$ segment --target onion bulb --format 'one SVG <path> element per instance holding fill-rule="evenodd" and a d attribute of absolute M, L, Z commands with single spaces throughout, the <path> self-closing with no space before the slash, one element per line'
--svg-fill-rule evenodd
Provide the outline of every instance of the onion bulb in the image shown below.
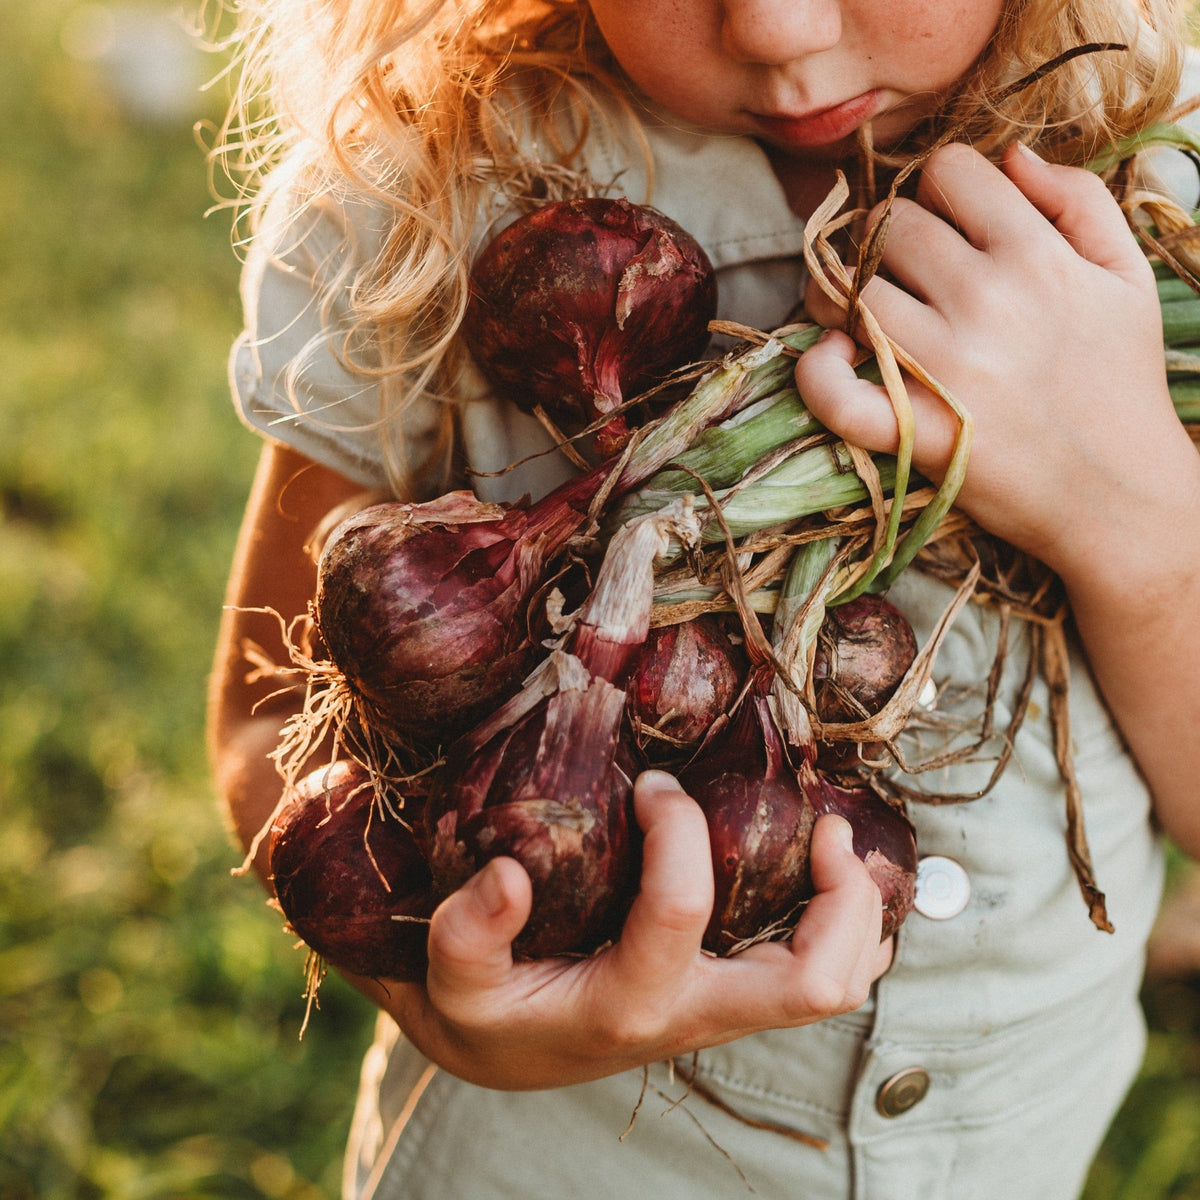
<path fill-rule="evenodd" d="M 716 311 L 716 276 L 707 255 L 691 235 L 657 210 L 621 199 L 580 198 L 549 203 L 509 224 L 485 248 L 473 265 L 470 296 L 461 332 L 474 360 L 499 394 L 529 413 L 541 405 L 564 432 L 575 434 L 701 354 L 709 341 L 708 326 Z M 604 457 L 617 450 L 629 431 L 624 414 L 606 423 L 596 443 Z"/>
<path fill-rule="evenodd" d="M 285 806 L 274 816 L 268 841 L 271 880 L 278 905 L 296 934 L 329 964 L 362 976 L 417 981 L 425 979 L 428 920 L 434 908 L 430 873 L 412 827 L 377 803 L 376 790 L 367 771 L 355 761 L 343 760 L 315 770 L 300 781 Z"/>

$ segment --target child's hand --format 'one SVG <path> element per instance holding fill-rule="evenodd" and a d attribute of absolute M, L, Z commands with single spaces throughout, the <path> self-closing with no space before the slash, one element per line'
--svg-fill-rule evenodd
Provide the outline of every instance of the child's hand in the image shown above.
<path fill-rule="evenodd" d="M 510 945 L 530 911 L 529 877 L 513 859 L 496 859 L 437 909 L 430 928 L 427 988 L 390 984 L 380 1000 L 424 1054 L 453 1073 L 481 1085 L 515 1089 L 564 1085 L 589 1080 L 766 1029 L 806 1024 L 860 1006 L 891 959 L 891 942 L 880 943 L 881 901 L 877 888 L 849 847 L 848 826 L 838 817 L 821 817 L 813 834 L 812 871 L 816 892 L 789 943 L 759 944 L 728 960 L 701 954 L 701 939 L 714 902 L 707 829 L 701 810 L 669 776 L 654 772 L 641 776 L 635 788 L 635 808 L 645 836 L 642 883 L 619 942 L 592 958 L 513 964 Z"/>
<path fill-rule="evenodd" d="M 921 177 L 916 201 L 896 201 L 883 255 L 883 271 L 864 290 L 864 300 L 889 334 L 972 414 L 976 430 L 959 505 L 988 530 L 1029 551 L 1070 579 L 1106 558 L 1105 546 L 1131 530 L 1126 520 L 1132 511 L 1162 505 L 1179 470 L 1191 468 L 1195 455 L 1176 418 L 1166 388 L 1159 307 L 1152 272 L 1103 182 L 1087 171 L 1047 164 L 1019 146 L 1009 148 L 1000 169 L 966 146 L 950 145 L 932 156 Z M 837 433 L 869 449 L 895 450 L 895 422 L 883 390 L 854 379 L 849 364 L 854 347 L 837 333 L 803 356 L 797 370 L 798 387 L 815 414 Z M 910 389 L 916 413 L 915 466 L 929 478 L 941 479 L 958 425 L 945 404 L 915 386 Z M 840 325 L 840 310 L 810 286 L 809 309 L 822 324 Z"/>
<path fill-rule="evenodd" d="M 1103 183 L 1086 171 L 1051 165 L 1016 147 L 1008 150 L 999 169 L 965 146 L 947 146 L 929 159 L 915 202 L 896 203 L 882 261 L 888 279 L 874 278 L 863 297 L 887 333 L 970 412 L 976 428 L 958 504 L 986 529 L 1040 558 L 1061 577 L 1094 676 L 1151 789 L 1158 821 L 1176 843 L 1200 857 L 1200 807 L 1195 803 L 1200 751 L 1194 723 L 1200 708 L 1200 628 L 1193 619 L 1200 597 L 1200 457 L 1174 411 L 1166 385 L 1160 310 L 1151 270 Z M 883 390 L 856 379 L 850 367 L 854 345 L 841 333 L 831 334 L 798 361 L 797 384 L 815 415 L 842 436 L 870 450 L 895 450 L 896 425 Z M 949 459 L 957 424 L 942 402 L 914 386 L 914 463 L 921 473 L 938 481 Z M 810 288 L 810 312 L 823 324 L 838 324 L 838 309 Z"/>

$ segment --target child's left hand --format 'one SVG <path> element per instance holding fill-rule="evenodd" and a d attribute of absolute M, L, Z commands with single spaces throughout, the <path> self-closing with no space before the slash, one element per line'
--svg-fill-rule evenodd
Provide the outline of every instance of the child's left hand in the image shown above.
<path fill-rule="evenodd" d="M 888 334 L 972 414 L 975 435 L 957 504 L 987 530 L 1041 559 L 1062 577 L 1095 676 L 1155 795 L 1158 817 L 1184 847 L 1200 853 L 1200 807 L 1195 800 L 1200 754 L 1194 723 L 1200 711 L 1200 632 L 1192 616 L 1200 602 L 1200 457 L 1174 411 L 1166 384 L 1160 310 L 1152 271 L 1103 181 L 1083 170 L 1048 164 L 1021 147 L 1010 147 L 997 167 L 966 146 L 949 144 L 930 157 L 914 200 L 896 201 L 878 275 L 863 290 L 863 300 Z M 853 375 L 854 343 L 843 333 L 831 333 L 797 363 L 797 385 L 812 412 L 838 434 L 867 449 L 894 452 L 898 439 L 887 394 Z M 959 424 L 943 401 L 915 384 L 909 388 L 915 415 L 914 466 L 931 480 L 942 478 Z M 810 285 L 808 310 L 817 321 L 835 328 L 843 322 L 841 310 Z"/>

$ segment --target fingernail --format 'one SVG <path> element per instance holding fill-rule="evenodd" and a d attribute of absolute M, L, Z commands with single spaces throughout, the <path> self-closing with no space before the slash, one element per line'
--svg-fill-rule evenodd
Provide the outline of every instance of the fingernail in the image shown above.
<path fill-rule="evenodd" d="M 680 791 L 680 786 L 675 778 L 670 774 L 662 770 L 651 769 L 642 772 L 637 779 L 639 789 L 655 793 L 676 792 Z"/>
<path fill-rule="evenodd" d="M 1015 143 L 1018 152 L 1031 161 L 1041 163 L 1045 161 L 1029 146 L 1023 142 L 1019 141 Z"/>
<path fill-rule="evenodd" d="M 853 830 L 848 821 L 841 817 L 836 817 L 837 824 L 835 827 L 835 832 L 838 839 L 843 848 L 849 852 L 853 853 Z"/>
<path fill-rule="evenodd" d="M 498 877 L 498 872 L 489 865 L 475 875 L 470 882 L 477 905 L 490 917 L 498 916 L 506 906 L 506 897 Z"/>

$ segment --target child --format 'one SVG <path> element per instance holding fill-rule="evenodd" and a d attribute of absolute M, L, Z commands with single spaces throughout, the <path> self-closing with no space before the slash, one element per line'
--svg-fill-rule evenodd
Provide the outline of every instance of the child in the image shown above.
<path fill-rule="evenodd" d="M 1064 848 L 1063 786 L 1039 684 L 1007 770 L 982 800 L 909 806 L 934 883 L 893 943 L 879 944 L 879 896 L 832 816 L 813 835 L 814 898 L 791 941 L 717 961 L 698 952 L 712 897 L 704 818 L 669 776 L 648 772 L 634 795 L 646 842 L 642 886 L 619 943 L 591 960 L 513 965 L 508 948 L 529 910 L 529 880 L 512 860 L 498 859 L 443 904 L 431 924 L 427 986 L 356 980 L 384 1013 L 366 1065 L 346 1175 L 347 1197 L 742 1196 L 911 1200 L 1073 1197 L 1140 1061 L 1144 1032 L 1137 1001 L 1144 943 L 1158 904 L 1162 867 L 1155 822 L 1187 850 L 1200 850 L 1200 745 L 1192 728 L 1199 709 L 1200 462 L 1167 397 L 1155 284 L 1116 204 L 1097 177 L 1066 166 L 1169 110 L 1178 87 L 1182 43 L 1168 0 L 497 0 L 254 2 L 246 42 L 246 87 L 269 101 L 280 125 L 277 164 L 260 192 L 243 290 L 249 329 L 235 349 L 232 378 L 243 419 L 267 437 L 236 560 L 215 676 L 210 734 L 219 785 L 244 843 L 260 830 L 280 795 L 269 753 L 296 698 L 247 681 L 240 640 L 270 638 L 271 622 L 247 609 L 303 612 L 315 584 L 304 542 L 324 516 L 368 487 L 426 499 L 465 478 L 487 499 L 544 493 L 572 471 L 537 424 L 490 398 L 456 340 L 467 265 L 489 234 L 526 207 L 581 186 L 654 204 L 699 238 L 718 268 L 722 315 L 763 329 L 782 324 L 803 297 L 802 226 L 843 166 L 855 179 L 867 129 L 883 170 L 960 121 L 961 138 L 930 157 L 913 197 L 896 202 L 881 269 L 863 297 L 889 333 L 971 410 L 977 431 L 959 504 L 987 532 L 1039 558 L 1062 578 L 1077 631 L 1070 676 L 1075 756 L 1095 867 L 1116 933 L 1091 925 Z M 798 385 L 815 414 L 837 433 L 869 449 L 894 449 L 895 425 L 883 393 L 852 375 L 853 341 L 836 331 L 799 362 Z M 995 610 L 969 605 L 938 654 L 939 710 L 976 716 L 1001 632 Z M 917 468 L 937 479 L 954 430 L 942 406 L 915 386 Z M 924 642 L 949 595 L 946 584 L 912 568 L 890 590 Z M 935 795 L 978 791 L 993 766 L 976 760 L 915 781 Z M 998 106 L 987 98 L 1065 51 L 1094 40 L 1128 45 L 1073 58 Z M 997 703 L 997 728 L 1015 702 L 1029 630 L 1016 629 Z M 810 287 L 808 314 L 835 328 L 843 314 Z"/>

